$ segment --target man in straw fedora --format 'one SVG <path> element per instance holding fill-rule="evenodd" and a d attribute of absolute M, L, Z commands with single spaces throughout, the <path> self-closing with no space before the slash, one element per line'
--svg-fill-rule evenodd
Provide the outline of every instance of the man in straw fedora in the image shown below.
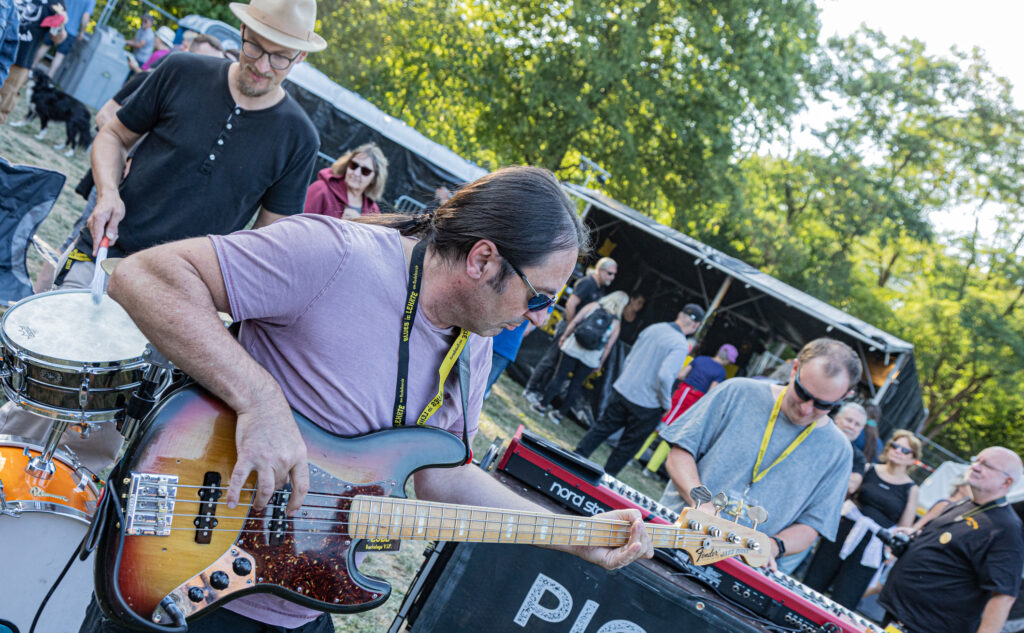
<path fill-rule="evenodd" d="M 314 0 L 255 0 L 249 5 L 234 3 L 230 5 L 242 23 L 242 51 L 237 62 L 196 55 L 169 55 L 98 134 L 92 148 L 92 164 L 98 196 L 92 215 L 57 271 L 58 288 L 89 288 L 97 247 L 104 234 L 110 241 L 109 257 L 120 257 L 154 245 L 189 237 L 228 233 L 244 228 L 256 215 L 256 226 L 265 226 L 286 215 L 301 214 L 319 143 L 317 132 L 299 105 L 280 87 L 288 72 L 310 52 L 324 49 L 327 43 L 313 31 L 317 7 Z M 113 425 L 104 425 L 86 440 L 70 429 L 59 441 L 77 452 L 83 464 L 97 472 L 113 461 L 122 440 Z M 0 412 L 0 432 L 33 438 L 44 437 L 52 422 L 8 404 Z M 130 172 L 122 179 L 127 153 L 145 135 L 134 154 Z"/>
<path fill-rule="evenodd" d="M 103 235 L 110 240 L 110 256 L 123 256 L 166 241 L 209 234 L 224 234 L 243 228 L 256 214 L 258 227 L 301 211 L 319 143 L 317 132 L 303 111 L 281 86 L 289 71 L 311 52 L 323 50 L 327 43 L 313 31 L 316 19 L 316 0 L 255 0 L 250 4 L 230 3 L 230 8 L 241 21 L 242 49 L 238 62 L 177 55 L 164 61 L 134 96 L 98 134 L 91 155 L 98 196 L 96 207 L 79 239 L 77 259 L 94 255 Z M 64 272 L 64 284 L 76 285 L 90 262 L 76 262 Z M 126 152 L 147 134 L 134 154 L 131 171 L 122 182 Z"/>

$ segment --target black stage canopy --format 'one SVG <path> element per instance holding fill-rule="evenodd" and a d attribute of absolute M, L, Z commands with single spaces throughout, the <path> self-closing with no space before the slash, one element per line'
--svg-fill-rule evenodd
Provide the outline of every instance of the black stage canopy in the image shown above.
<path fill-rule="evenodd" d="M 379 145 L 389 161 L 389 172 L 382 210 L 391 210 L 402 196 L 408 196 L 423 204 L 430 205 L 436 188 L 444 184 L 451 190 L 460 185 L 486 175 L 486 170 L 464 159 L 449 149 L 427 138 L 400 120 L 392 117 L 355 93 L 343 88 L 306 62 L 292 69 L 284 86 L 306 112 L 319 132 L 321 143 L 320 157 L 315 172 L 328 166 L 346 151 L 371 141 Z"/>

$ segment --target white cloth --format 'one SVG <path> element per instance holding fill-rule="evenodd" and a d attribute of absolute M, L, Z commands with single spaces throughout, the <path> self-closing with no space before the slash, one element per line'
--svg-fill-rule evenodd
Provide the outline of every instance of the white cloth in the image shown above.
<path fill-rule="evenodd" d="M 876 534 L 883 527 L 872 519 L 866 516 L 853 504 L 849 503 L 844 516 L 854 522 L 839 554 L 840 560 L 845 560 L 859 544 L 867 533 L 871 533 L 870 541 L 864 551 L 860 562 L 863 566 L 876 569 L 880 567 L 883 558 L 884 548 L 883 544 Z"/>

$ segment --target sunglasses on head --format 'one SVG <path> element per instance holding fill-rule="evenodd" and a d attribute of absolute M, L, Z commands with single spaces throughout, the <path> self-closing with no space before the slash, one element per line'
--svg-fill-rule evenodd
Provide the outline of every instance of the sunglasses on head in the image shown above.
<path fill-rule="evenodd" d="M 348 165 L 348 170 L 360 170 L 363 176 L 369 176 L 375 172 L 372 168 L 361 165 L 354 161 L 350 161 Z"/>
<path fill-rule="evenodd" d="M 843 400 L 833 402 L 821 400 L 815 397 L 804 388 L 800 380 L 798 371 L 795 377 L 794 387 L 796 396 L 802 401 L 813 401 L 815 409 L 827 411 L 843 405 Z"/>
<path fill-rule="evenodd" d="M 532 312 L 546 309 L 554 303 L 555 299 L 537 291 L 518 266 L 506 257 L 505 260 L 524 282 L 533 295 L 527 302 L 527 309 Z"/>
<path fill-rule="evenodd" d="M 901 453 L 905 455 L 910 455 L 914 452 L 912 448 L 907 447 L 894 443 L 890 443 L 888 448 L 895 449 Z"/>

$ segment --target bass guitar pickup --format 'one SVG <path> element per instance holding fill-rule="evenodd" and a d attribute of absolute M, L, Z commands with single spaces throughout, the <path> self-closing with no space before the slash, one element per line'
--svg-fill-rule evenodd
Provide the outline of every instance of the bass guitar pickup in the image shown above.
<path fill-rule="evenodd" d="M 135 536 L 141 535 L 156 536 L 169 536 L 172 528 L 173 512 L 177 493 L 178 475 L 138 473 L 133 472 L 129 480 L 124 483 L 130 483 L 125 512 L 125 534 Z"/>

